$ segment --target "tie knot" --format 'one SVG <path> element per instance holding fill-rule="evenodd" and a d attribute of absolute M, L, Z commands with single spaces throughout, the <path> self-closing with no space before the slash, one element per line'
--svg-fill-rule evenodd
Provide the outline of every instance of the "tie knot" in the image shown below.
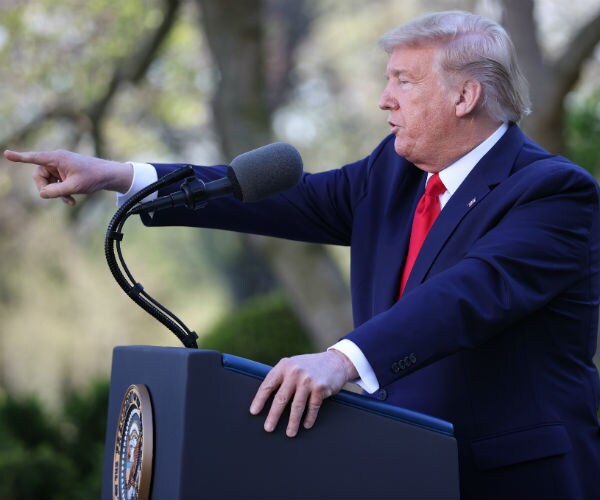
<path fill-rule="evenodd" d="M 440 178 L 438 173 L 435 173 L 429 180 L 427 183 L 425 194 L 434 197 L 440 196 L 442 194 L 447 190 Z"/>

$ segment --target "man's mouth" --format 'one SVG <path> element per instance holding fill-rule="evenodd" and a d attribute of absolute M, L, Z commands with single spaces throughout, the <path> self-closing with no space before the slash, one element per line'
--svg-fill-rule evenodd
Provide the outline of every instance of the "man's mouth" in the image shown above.
<path fill-rule="evenodd" d="M 392 134 L 396 134 L 400 128 L 397 124 L 393 123 L 388 121 L 389 127 L 390 125 L 391 132 Z"/>

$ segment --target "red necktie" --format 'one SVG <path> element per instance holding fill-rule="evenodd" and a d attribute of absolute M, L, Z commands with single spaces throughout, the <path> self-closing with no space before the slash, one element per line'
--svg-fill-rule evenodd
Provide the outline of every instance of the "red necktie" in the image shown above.
<path fill-rule="evenodd" d="M 402 296 L 405 286 L 418 254 L 427 235 L 430 229 L 441 210 L 438 197 L 447 190 L 436 172 L 428 181 L 425 192 L 419 201 L 413 220 L 411 232 L 408 252 L 402 275 L 399 296 Z"/>

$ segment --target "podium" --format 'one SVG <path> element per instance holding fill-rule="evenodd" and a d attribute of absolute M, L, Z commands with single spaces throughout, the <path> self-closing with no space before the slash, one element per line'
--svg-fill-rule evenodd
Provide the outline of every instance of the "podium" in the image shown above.
<path fill-rule="evenodd" d="M 213 351 L 166 347 L 128 346 L 114 348 L 103 474 L 102 499 L 112 499 L 117 481 L 127 481 L 128 472 L 114 473 L 116 432 L 123 424 L 123 398 L 132 384 L 147 388 L 152 411 L 150 420 L 144 415 L 144 445 L 153 445 L 144 455 L 152 461 L 143 465 L 150 499 L 385 499 L 450 499 L 459 497 L 457 450 L 451 423 L 408 410 L 382 403 L 367 397 L 344 391 L 324 402 L 314 427 L 309 430 L 301 429 L 294 439 L 285 437 L 286 414 L 272 434 L 263 430 L 265 415 L 251 416 L 249 406 L 261 381 L 269 370 L 268 366 L 242 358 Z M 147 412 L 149 404 L 141 398 L 142 409 Z"/>

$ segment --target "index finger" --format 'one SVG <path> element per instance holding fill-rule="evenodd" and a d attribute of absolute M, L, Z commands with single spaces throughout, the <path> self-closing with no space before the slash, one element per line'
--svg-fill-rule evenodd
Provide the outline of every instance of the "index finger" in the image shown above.
<path fill-rule="evenodd" d="M 49 159 L 47 154 L 43 152 L 20 152 L 9 150 L 5 150 L 4 153 L 5 158 L 11 161 L 25 163 L 39 164 L 43 164 L 48 163 Z"/>
<path fill-rule="evenodd" d="M 279 371 L 277 371 L 277 367 L 274 367 L 267 375 L 259 387 L 250 407 L 250 412 L 254 415 L 259 414 L 263 408 L 270 395 L 281 385 L 282 377 Z"/>

